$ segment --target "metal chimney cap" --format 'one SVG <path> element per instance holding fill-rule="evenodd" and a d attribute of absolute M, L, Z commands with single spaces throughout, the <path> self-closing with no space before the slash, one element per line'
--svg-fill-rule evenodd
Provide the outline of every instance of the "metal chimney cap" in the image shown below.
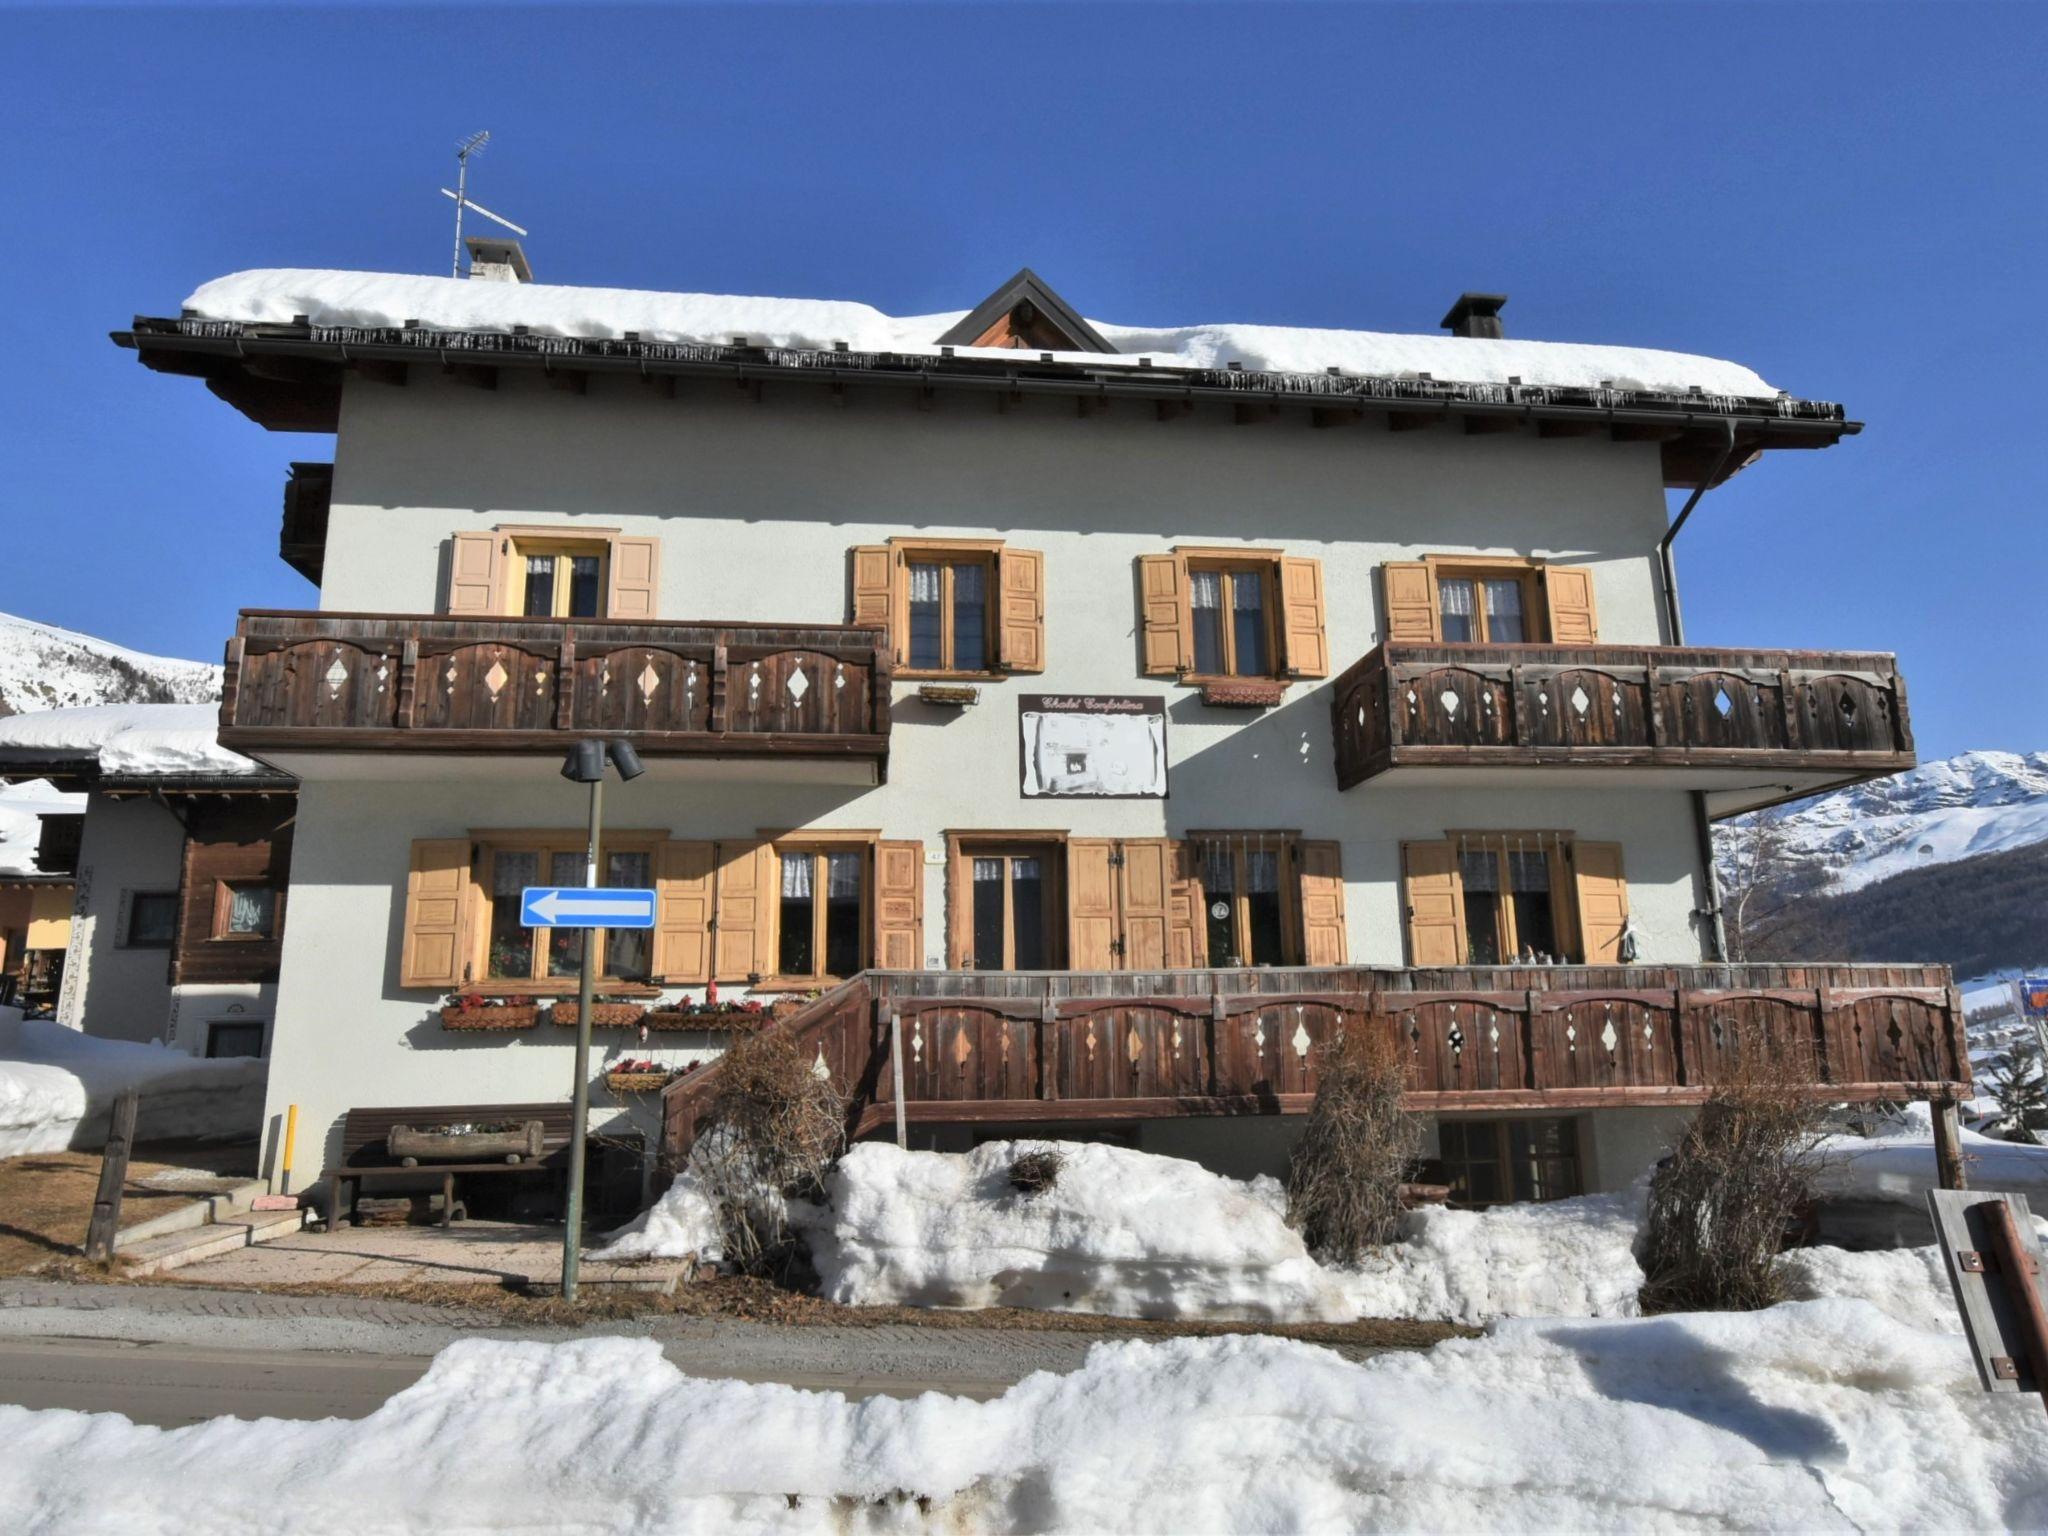
<path fill-rule="evenodd" d="M 1505 335 L 1498 314 L 1509 299 L 1506 294 L 1464 292 L 1439 323 L 1442 328 L 1462 337 L 1500 338 Z"/>

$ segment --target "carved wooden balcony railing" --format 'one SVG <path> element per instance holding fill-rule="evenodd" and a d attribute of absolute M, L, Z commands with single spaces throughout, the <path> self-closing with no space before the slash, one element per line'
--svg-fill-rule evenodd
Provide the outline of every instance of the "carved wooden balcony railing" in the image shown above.
<path fill-rule="evenodd" d="M 868 628 L 245 611 L 227 651 L 219 740 L 235 751 L 553 752 L 574 735 L 624 737 L 644 755 L 701 754 L 748 757 L 865 758 L 885 766 L 890 726 L 890 662 L 879 632 Z"/>
<path fill-rule="evenodd" d="M 1337 679 L 1332 704 L 1339 787 L 1346 789 L 1391 768 L 1544 765 L 1762 769 L 1866 777 L 1908 769 L 1916 763 L 1903 681 L 1890 654 L 1737 650 L 1668 647 L 1389 643 L 1378 646 Z"/>
<path fill-rule="evenodd" d="M 1306 1113 L 1317 1088 L 1322 1046 L 1341 1028 L 1389 1033 L 1408 1065 L 1410 1105 L 1429 1112 L 1696 1105 L 1731 1075 L 1741 1042 L 1756 1039 L 1809 1080 L 1814 1097 L 1841 1102 L 1960 1094 L 1971 1080 L 1962 1006 L 1946 967 L 1932 966 L 1643 966 L 1191 971 L 1148 973 L 866 972 L 780 1025 L 849 1098 L 849 1131 L 858 1135 L 894 1120 L 891 1020 L 901 1028 L 905 1119 L 929 1123 L 1119 1120 L 1189 1115 Z M 686 1155 L 716 1084 L 716 1066 L 678 1081 L 664 1095 L 667 1156 Z"/>

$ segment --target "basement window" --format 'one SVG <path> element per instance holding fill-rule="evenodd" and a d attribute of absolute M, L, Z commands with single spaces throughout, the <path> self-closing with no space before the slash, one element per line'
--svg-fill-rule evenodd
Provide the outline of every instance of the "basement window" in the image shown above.
<path fill-rule="evenodd" d="M 1438 1124 L 1440 1156 L 1451 1205 L 1480 1207 L 1507 1202 L 1548 1202 L 1582 1194 L 1577 1120 L 1564 1117 L 1542 1118 L 1485 1120 L 1443 1120 Z"/>

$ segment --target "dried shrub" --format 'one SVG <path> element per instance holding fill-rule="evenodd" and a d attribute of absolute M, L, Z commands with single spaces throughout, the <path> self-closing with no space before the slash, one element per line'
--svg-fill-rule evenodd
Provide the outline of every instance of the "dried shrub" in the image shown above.
<path fill-rule="evenodd" d="M 1403 1209 L 1400 1187 L 1424 1143 L 1421 1120 L 1403 1106 L 1406 1069 L 1391 1037 L 1376 1030 L 1352 1029 L 1323 1047 L 1318 1092 L 1289 1165 L 1287 1221 L 1301 1233 L 1311 1252 L 1325 1262 L 1350 1263 L 1399 1236 Z"/>
<path fill-rule="evenodd" d="M 1014 1189 L 1027 1196 L 1034 1196 L 1054 1187 L 1064 1164 L 1064 1155 L 1055 1148 L 1046 1147 L 1022 1153 L 1013 1159 L 1009 1171 L 1009 1180 Z"/>
<path fill-rule="evenodd" d="M 788 1224 L 788 1201 L 821 1197 L 824 1179 L 844 1149 L 846 1103 L 831 1082 L 812 1073 L 812 1060 L 796 1042 L 780 1032 L 740 1036 L 722 1058 L 690 1167 L 717 1209 L 726 1259 L 744 1273 L 786 1276 L 802 1258 L 801 1245 Z"/>
<path fill-rule="evenodd" d="M 1738 1036 L 1735 1073 L 1703 1106 L 1673 1152 L 1652 1174 L 1646 1223 L 1638 1254 L 1647 1278 L 1641 1297 L 1645 1310 L 1755 1310 L 1784 1299 L 1774 1262 L 1812 1198 L 1813 1181 L 1822 1164 L 1818 1146 L 1827 1129 L 1826 1107 L 1801 1090 L 1815 1079 L 1812 1062 L 1799 1050 L 1773 1046 L 1759 1030 L 1747 1029 Z"/>

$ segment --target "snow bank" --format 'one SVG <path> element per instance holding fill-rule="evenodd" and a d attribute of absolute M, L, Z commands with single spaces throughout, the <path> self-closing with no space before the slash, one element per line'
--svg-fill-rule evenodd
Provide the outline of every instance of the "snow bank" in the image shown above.
<path fill-rule="evenodd" d="M 2021 1529 L 2048 1522 L 2048 1450 L 2037 1401 L 1981 1393 L 1960 1340 L 1903 1326 L 1860 1302 L 1806 1302 L 1755 1314 L 1505 1326 L 1489 1337 L 1355 1363 L 1315 1346 L 1253 1336 L 1098 1345 L 1073 1374 L 1036 1373 L 994 1400 L 865 1398 L 682 1375 L 650 1340 L 592 1339 L 557 1345 L 467 1339 L 442 1351 L 425 1377 L 362 1420 L 217 1420 L 167 1432 L 106 1415 L 0 1406 L 0 1525 L 45 1533 L 297 1532 L 563 1530 L 614 1536 L 645 1532 L 1264 1531 L 1622 1529 Z M 261 1468 L 256 1499 L 247 1480 L 219 1476 L 221 1467 Z"/>
<path fill-rule="evenodd" d="M 426 276 L 304 269 L 259 269 L 232 274 L 203 284 L 184 301 L 185 312 L 203 319 L 289 325 L 300 315 L 321 326 L 399 328 L 411 320 L 430 330 L 505 332 L 520 324 L 539 335 L 620 340 L 629 330 L 647 342 L 727 344 L 742 336 L 748 344 L 781 349 L 824 350 L 840 340 L 856 351 L 935 356 L 942 336 L 965 312 L 898 318 L 856 302 L 662 292 L 538 284 L 502 284 Z M 1695 386 L 1711 395 L 1772 398 L 1779 392 L 1748 368 L 1711 358 L 1642 348 L 1241 324 L 1141 327 L 1091 321 L 1116 354 L 1060 353 L 1061 359 L 1099 366 L 1121 362 L 1220 369 L 1234 361 L 1257 371 L 1320 373 L 1332 366 L 1354 375 L 1401 378 L 1425 373 L 1444 381 L 1684 391 Z"/>
<path fill-rule="evenodd" d="M 210 704 L 115 704 L 39 711 L 0 719 L 0 756 L 27 762 L 42 758 L 97 758 L 102 772 L 111 775 L 240 775 L 266 772 L 260 764 L 218 746 L 218 707 Z"/>
<path fill-rule="evenodd" d="M 656 1257 L 695 1257 L 714 1264 L 723 1259 L 723 1240 L 715 1205 L 694 1174 L 687 1168 L 649 1208 L 590 1255 L 592 1259 L 619 1262 Z"/>
<path fill-rule="evenodd" d="M 165 1047 L 94 1038 L 50 1021 L 0 1017 L 0 1157 L 103 1145 L 113 1101 L 130 1086 L 140 1091 L 138 1139 L 256 1135 L 260 1124 L 267 1063 L 258 1059 L 207 1060 Z"/>
<path fill-rule="evenodd" d="M 1820 1145 L 1825 1167 L 1814 1183 L 1825 1196 L 1890 1201 L 1924 1209 L 1928 1189 L 1938 1187 L 1930 1107 L 1924 1103 L 1911 1103 L 1889 1119 L 1875 1136 L 1841 1135 L 1828 1138 Z M 2032 1210 L 2048 1215 L 2048 1147 L 2000 1141 L 1964 1128 L 1960 1140 L 1971 1188 L 2026 1194 Z"/>

